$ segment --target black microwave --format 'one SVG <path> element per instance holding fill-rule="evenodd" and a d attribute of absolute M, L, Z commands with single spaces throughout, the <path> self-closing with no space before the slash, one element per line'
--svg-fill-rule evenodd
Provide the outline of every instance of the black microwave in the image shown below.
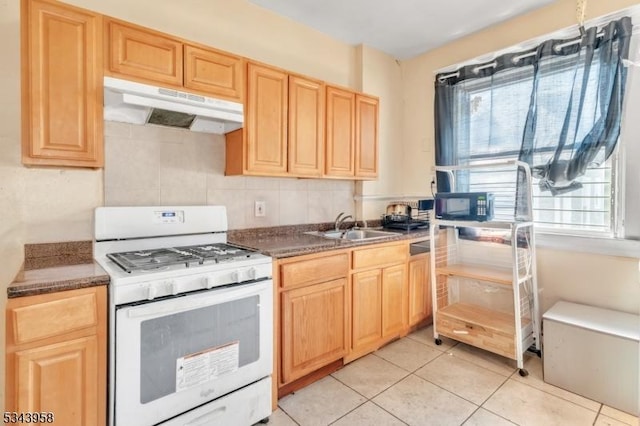
<path fill-rule="evenodd" d="M 435 196 L 435 215 L 436 219 L 449 220 L 482 221 L 488 221 L 493 219 L 494 211 L 494 194 L 486 192 L 466 192 L 462 193 L 437 193 Z"/>

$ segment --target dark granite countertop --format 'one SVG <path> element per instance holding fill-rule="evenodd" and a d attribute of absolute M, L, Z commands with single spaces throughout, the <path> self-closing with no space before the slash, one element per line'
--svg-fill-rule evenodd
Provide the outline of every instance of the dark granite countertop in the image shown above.
<path fill-rule="evenodd" d="M 109 284 L 109 275 L 92 259 L 91 242 L 66 242 L 62 243 L 34 244 L 25 246 L 25 270 L 7 287 L 7 296 L 11 298 L 43 294 Z M 282 258 L 366 245 L 378 244 L 396 240 L 429 239 L 429 229 L 422 229 L 409 231 L 391 230 L 395 235 L 378 239 L 365 241 L 335 240 L 304 233 L 318 230 L 325 231 L 331 229 L 332 224 L 320 224 L 318 225 L 300 225 L 230 231 L 227 238 L 230 243 L 259 251 L 274 258 Z"/>
<path fill-rule="evenodd" d="M 238 232 L 229 234 L 229 243 L 259 251 L 274 258 L 282 258 L 359 246 L 377 244 L 398 240 L 429 239 L 429 229 L 423 229 L 408 231 L 384 229 L 387 231 L 392 232 L 396 235 L 367 241 L 339 240 L 330 239 L 319 236 L 305 234 L 305 229 L 301 229 L 296 232 L 291 230 L 283 233 L 261 233 L 259 229 L 254 232 Z"/>
<path fill-rule="evenodd" d="M 8 298 L 12 298 L 43 294 L 103 285 L 107 285 L 110 280 L 108 274 L 95 262 L 81 264 L 60 266 L 29 270 L 22 272 L 16 280 L 8 286 L 7 291 Z"/>

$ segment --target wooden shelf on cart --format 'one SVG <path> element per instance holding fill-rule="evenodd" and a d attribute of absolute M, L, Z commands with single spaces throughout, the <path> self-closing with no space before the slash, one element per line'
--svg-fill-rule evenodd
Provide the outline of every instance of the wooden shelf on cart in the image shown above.
<path fill-rule="evenodd" d="M 462 303 L 455 303 L 439 309 L 436 314 L 436 331 L 440 334 L 507 357 L 513 359 L 517 359 L 515 343 L 515 323 L 513 314 L 501 312 L 474 305 Z M 522 328 L 529 324 L 529 320 L 522 318 Z"/>
<path fill-rule="evenodd" d="M 500 268 L 488 266 L 484 266 L 465 264 L 450 264 L 448 265 L 436 267 L 436 274 L 441 275 L 455 276 L 479 280 L 503 285 L 511 287 L 513 280 L 513 273 L 512 269 Z"/>
<path fill-rule="evenodd" d="M 437 310 L 438 314 L 469 323 L 476 324 L 486 329 L 490 329 L 494 331 L 505 333 L 515 333 L 515 323 L 513 314 L 503 312 L 489 309 L 481 306 L 464 303 L 455 303 Z M 530 321 L 526 318 L 522 318 L 521 326 L 524 328 Z"/>

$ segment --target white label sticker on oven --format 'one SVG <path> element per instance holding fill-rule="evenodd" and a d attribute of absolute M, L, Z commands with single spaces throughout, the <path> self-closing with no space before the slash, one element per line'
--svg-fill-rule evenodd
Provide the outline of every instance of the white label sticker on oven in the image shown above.
<path fill-rule="evenodd" d="M 200 352 L 176 359 L 176 391 L 181 391 L 207 382 L 225 374 L 237 371 L 239 366 L 239 341 L 236 341 Z"/>

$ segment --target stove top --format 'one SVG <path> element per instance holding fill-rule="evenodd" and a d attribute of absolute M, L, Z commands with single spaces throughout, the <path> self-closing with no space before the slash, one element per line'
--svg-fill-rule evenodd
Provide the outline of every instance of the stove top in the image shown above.
<path fill-rule="evenodd" d="M 152 271 L 165 268 L 174 265 L 181 265 L 185 268 L 197 265 L 223 263 L 250 259 L 261 255 L 254 251 L 223 243 L 208 244 L 129 251 L 105 254 L 107 257 L 126 272 L 130 273 L 134 271 Z"/>

